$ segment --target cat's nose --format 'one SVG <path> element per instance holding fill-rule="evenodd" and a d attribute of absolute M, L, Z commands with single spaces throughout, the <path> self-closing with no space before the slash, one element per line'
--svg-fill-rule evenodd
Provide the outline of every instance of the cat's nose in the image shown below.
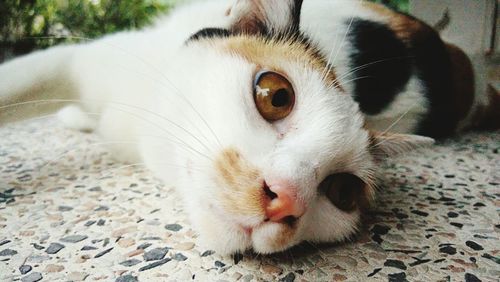
<path fill-rule="evenodd" d="M 297 188 L 284 182 L 280 183 L 274 183 L 269 185 L 264 182 L 264 190 L 268 199 L 267 198 L 265 209 L 267 218 L 273 222 L 284 222 L 289 223 L 293 222 L 305 213 L 305 204 L 297 198 Z"/>

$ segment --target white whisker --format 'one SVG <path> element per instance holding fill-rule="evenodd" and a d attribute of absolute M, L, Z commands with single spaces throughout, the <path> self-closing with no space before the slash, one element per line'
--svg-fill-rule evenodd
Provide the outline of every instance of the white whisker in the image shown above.
<path fill-rule="evenodd" d="M 140 162 L 138 163 L 128 164 L 120 166 L 115 168 L 111 168 L 103 171 L 98 171 L 101 175 L 105 173 L 107 173 L 107 174 L 103 176 L 102 175 L 100 179 L 105 179 L 111 176 L 116 171 L 128 168 L 138 167 L 142 166 L 146 167 L 147 166 L 145 162 Z M 194 169 L 195 170 L 201 171 L 203 172 L 204 171 L 198 168 L 184 166 L 170 163 L 166 162 L 154 162 L 152 163 L 148 163 L 149 165 L 152 164 L 158 164 L 163 166 L 179 168 L 190 170 Z"/>
<path fill-rule="evenodd" d="M 341 49 L 344 44 L 348 34 L 349 34 L 352 24 L 354 20 L 355 16 L 353 14 L 350 19 L 347 29 L 342 38 L 339 45 L 333 48 L 332 49 L 327 59 L 327 61 L 324 69 L 321 75 L 322 79 L 322 81 L 325 81 L 327 77 L 329 69 L 331 64 L 335 63 L 336 60 L 339 54 Z M 331 61 L 331 57 L 333 54 L 333 50 L 335 50 L 336 48 L 336 53 L 334 58 Z M 358 0 L 358 3 L 361 3 L 361 0 Z"/>
<path fill-rule="evenodd" d="M 107 101 L 103 100 L 92 100 L 99 102 L 105 102 L 121 106 L 129 107 L 150 114 L 163 120 L 173 125 L 187 134 L 193 138 L 197 141 L 209 151 L 211 150 L 199 139 L 193 134 L 181 126 L 161 115 L 146 109 L 137 106 L 124 103 L 120 102 Z M 161 126 L 131 112 L 115 107 L 110 107 L 111 109 L 120 111 L 126 113 L 150 124 L 156 127 L 162 131 L 168 134 L 177 139 L 191 149 L 196 152 L 210 160 L 212 159 L 204 154 L 196 150 L 187 144 L 181 139 L 170 132 Z M 77 103 L 82 103 L 82 101 L 74 99 L 47 99 L 45 100 L 34 100 L 22 102 L 14 103 L 2 106 L 0 106 L 0 109 L 11 107 L 31 104 L 52 102 L 50 103 L 66 103 L 70 102 Z"/>

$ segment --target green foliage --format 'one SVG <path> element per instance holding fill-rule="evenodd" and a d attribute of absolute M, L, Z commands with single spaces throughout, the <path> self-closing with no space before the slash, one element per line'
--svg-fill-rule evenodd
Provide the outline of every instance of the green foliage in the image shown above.
<path fill-rule="evenodd" d="M 0 0 L 0 51 L 10 50 L 15 53 L 24 53 L 36 48 L 42 48 L 53 45 L 61 41 L 75 41 L 78 37 L 93 38 L 120 30 L 137 28 L 149 23 L 157 13 L 167 11 L 172 6 L 171 1 L 165 0 L 128 0 L 122 1 L 114 0 Z"/>
<path fill-rule="evenodd" d="M 404 12 L 408 12 L 409 10 L 409 0 L 369 0 L 376 3 L 378 3 L 383 4 L 396 10 Z"/>

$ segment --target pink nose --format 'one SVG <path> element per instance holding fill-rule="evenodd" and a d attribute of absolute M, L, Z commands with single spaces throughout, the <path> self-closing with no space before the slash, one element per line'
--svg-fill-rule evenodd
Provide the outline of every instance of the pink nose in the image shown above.
<path fill-rule="evenodd" d="M 293 222 L 305 213 L 305 206 L 302 202 L 297 199 L 297 188 L 294 187 L 285 183 L 274 183 L 269 186 L 264 182 L 264 189 L 267 196 L 268 200 L 265 207 L 266 215 L 269 220 L 274 222 L 291 221 Z"/>

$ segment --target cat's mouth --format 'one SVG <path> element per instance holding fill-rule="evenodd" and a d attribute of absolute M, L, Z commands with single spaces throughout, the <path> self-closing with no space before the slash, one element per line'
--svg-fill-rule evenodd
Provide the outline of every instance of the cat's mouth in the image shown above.
<path fill-rule="evenodd" d="M 267 225 L 272 224 L 278 224 L 287 226 L 288 228 L 295 229 L 297 226 L 298 222 L 298 218 L 297 218 L 293 216 L 288 216 L 279 222 L 274 222 L 272 221 L 268 218 L 264 219 L 262 222 L 255 225 L 250 225 L 242 223 L 239 223 L 238 226 L 242 232 L 248 236 L 251 236 L 254 230 L 259 228 L 267 224 Z"/>

